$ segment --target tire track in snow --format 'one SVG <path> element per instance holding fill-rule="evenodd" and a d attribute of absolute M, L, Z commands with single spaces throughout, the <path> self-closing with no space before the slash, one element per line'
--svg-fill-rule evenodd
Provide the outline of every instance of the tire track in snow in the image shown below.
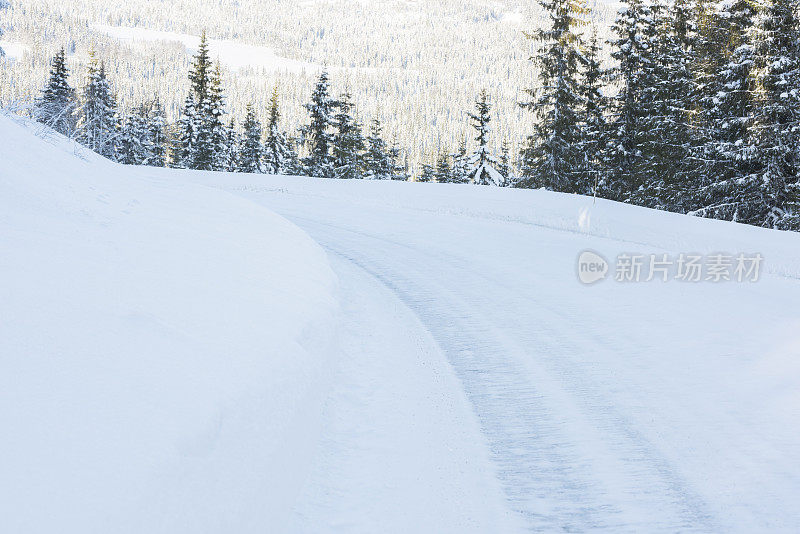
<path fill-rule="evenodd" d="M 508 500 L 533 531 L 694 531 L 705 532 L 717 530 L 702 500 L 690 490 L 655 448 L 620 415 L 590 380 L 580 374 L 571 361 L 546 358 L 548 366 L 536 362 L 543 353 L 578 354 L 587 347 L 569 341 L 570 333 L 564 326 L 566 316 L 532 327 L 516 324 L 511 309 L 538 306 L 535 298 L 517 293 L 452 258 L 429 251 L 424 252 L 398 241 L 313 220 L 294 218 L 324 246 L 366 270 L 398 294 L 430 330 L 447 355 L 474 408 L 490 446 Z M 495 308 L 502 303 L 506 313 Z M 480 296 L 493 295 L 491 302 Z"/>

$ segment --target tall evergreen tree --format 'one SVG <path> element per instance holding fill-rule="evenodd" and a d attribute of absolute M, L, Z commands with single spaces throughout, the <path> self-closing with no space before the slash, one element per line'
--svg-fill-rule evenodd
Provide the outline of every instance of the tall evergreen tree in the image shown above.
<path fill-rule="evenodd" d="M 290 166 L 290 147 L 285 134 L 279 128 L 280 117 L 278 88 L 276 84 L 273 90 L 270 102 L 270 109 L 265 142 L 263 159 L 265 172 L 271 174 L 286 174 Z"/>
<path fill-rule="evenodd" d="M 607 130 L 606 118 L 607 100 L 603 94 L 602 89 L 605 73 L 600 64 L 600 48 L 597 38 L 596 31 L 593 31 L 585 51 L 585 67 L 583 71 L 581 90 L 582 110 L 579 137 L 577 142 L 578 156 L 578 170 L 575 177 L 574 190 L 577 194 L 592 195 L 600 188 L 605 187 L 605 177 L 606 163 L 605 154 Z"/>
<path fill-rule="evenodd" d="M 408 154 L 401 151 L 395 139 L 390 146 L 388 152 L 389 159 L 391 163 L 391 179 L 397 181 L 409 181 L 411 178 L 409 170 Z"/>
<path fill-rule="evenodd" d="M 502 186 L 508 187 L 512 185 L 514 181 L 512 175 L 509 144 L 507 139 L 503 139 L 501 146 L 501 155 L 498 170 L 503 179 Z"/>
<path fill-rule="evenodd" d="M 336 102 L 330 97 L 328 77 L 327 72 L 323 71 L 316 84 L 310 103 L 305 105 L 310 117 L 310 123 L 301 129 L 303 137 L 309 146 L 309 154 L 303 162 L 307 174 L 311 176 L 331 178 L 335 176 L 335 168 L 331 148 L 333 144 L 333 137 L 330 130 L 332 125 Z"/>
<path fill-rule="evenodd" d="M 181 134 L 180 165 L 188 168 L 206 170 L 226 170 L 231 165 L 225 149 L 229 136 L 223 120 L 224 112 L 224 98 L 219 65 L 215 70 L 210 58 L 207 37 L 204 31 L 189 74 L 190 93 L 186 100 L 181 120 Z"/>
<path fill-rule="evenodd" d="M 585 24 L 584 17 L 588 12 L 585 0 L 540 0 L 540 4 L 548 13 L 550 25 L 526 36 L 539 42 L 539 50 L 532 60 L 539 69 L 540 88 L 525 90 L 533 100 L 520 104 L 523 108 L 535 111 L 539 119 L 521 154 L 523 178 L 522 184 L 529 187 L 545 187 L 560 191 L 574 191 L 574 181 L 579 165 L 580 158 L 576 148 L 580 133 L 579 127 L 581 103 L 579 69 L 583 59 L 581 51 L 581 38 L 577 28 Z"/>
<path fill-rule="evenodd" d="M 125 114 L 121 121 L 121 128 L 115 142 L 116 150 L 116 158 L 120 163 L 128 165 L 145 165 L 150 156 L 151 145 L 150 144 L 148 124 L 148 112 L 145 105 L 141 105 L 130 113 Z"/>
<path fill-rule="evenodd" d="M 197 141 L 198 131 L 200 127 L 199 120 L 199 115 L 197 111 L 197 103 L 194 92 L 190 91 L 185 100 L 182 114 L 178 122 L 178 130 L 172 152 L 171 167 L 176 168 L 193 168 L 197 146 Z"/>
<path fill-rule="evenodd" d="M 452 183 L 466 183 L 470 180 L 469 171 L 469 156 L 467 153 L 467 140 L 463 138 L 457 151 L 452 154 Z"/>
<path fill-rule="evenodd" d="M 76 96 L 75 91 L 68 83 L 69 70 L 66 64 L 66 55 L 63 46 L 52 59 L 48 83 L 42 91 L 41 95 L 34 104 L 34 117 L 37 121 L 47 125 L 63 135 L 70 136 L 74 134 L 76 123 L 74 116 L 76 105 Z"/>
<path fill-rule="evenodd" d="M 759 28 L 759 37 L 756 43 L 759 62 L 763 67 L 762 98 L 756 118 L 758 131 L 756 148 L 762 167 L 756 175 L 756 182 L 759 186 L 758 194 L 748 198 L 741 208 L 742 220 L 748 223 L 783 229 L 800 230 L 800 18 L 800 2 L 796 0 L 770 0 Z"/>
<path fill-rule="evenodd" d="M 147 120 L 147 126 L 149 145 L 149 154 L 147 159 L 143 164 L 158 167 L 162 167 L 166 165 L 167 159 L 167 142 L 166 119 L 165 113 L 157 96 L 148 107 Z"/>
<path fill-rule="evenodd" d="M 216 165 L 215 170 L 230 172 L 241 172 L 240 167 L 240 149 L 243 141 L 236 128 L 236 122 L 234 117 L 231 117 L 228 124 L 224 128 L 222 145 L 216 154 L 214 160 Z"/>
<path fill-rule="evenodd" d="M 754 36 L 757 9 L 749 0 L 736 0 L 731 3 L 722 5 L 713 22 L 720 23 L 728 38 L 723 49 L 715 52 L 714 64 L 721 62 L 714 76 L 705 76 L 703 106 L 705 113 L 703 127 L 705 141 L 700 145 L 698 160 L 702 162 L 699 174 L 703 178 L 692 195 L 694 213 L 704 216 L 731 220 L 742 219 L 741 204 L 757 193 L 758 186 L 751 180 L 760 165 L 756 158 L 754 125 L 759 89 L 756 74 L 757 67 L 755 49 L 751 42 Z"/>
<path fill-rule="evenodd" d="M 238 171 L 248 173 L 258 173 L 263 172 L 262 161 L 262 145 L 261 141 L 262 133 L 261 124 L 257 118 L 252 104 L 248 104 L 246 110 L 246 114 L 243 126 L 243 133 L 239 152 L 238 165 Z"/>
<path fill-rule="evenodd" d="M 99 62 L 90 50 L 90 59 L 87 74 L 87 82 L 84 88 L 78 113 L 77 134 L 77 140 L 86 147 L 108 158 L 114 159 L 118 133 L 116 111 L 116 103 L 106 76 L 104 64 Z"/>
<path fill-rule="evenodd" d="M 332 148 L 335 178 L 354 179 L 362 178 L 362 157 L 365 146 L 360 124 L 351 114 L 353 106 L 350 93 L 343 93 L 336 104 L 337 111 L 333 119 L 333 124 L 335 131 Z"/>
<path fill-rule="evenodd" d="M 197 53 L 194 57 L 192 66 L 189 73 L 189 80 L 191 84 L 191 90 L 194 94 L 195 102 L 200 103 L 206 101 L 209 95 L 212 81 L 213 69 L 207 38 L 205 30 L 203 30 Z"/>
<path fill-rule="evenodd" d="M 622 0 L 623 5 L 620 9 L 612 30 L 616 37 L 611 43 L 613 47 L 612 56 L 619 64 L 612 72 L 611 81 L 619 86 L 619 90 L 613 102 L 612 119 L 608 139 L 608 155 L 609 171 L 605 190 L 610 198 L 627 202 L 635 201 L 647 175 L 648 151 L 644 149 L 652 140 L 650 99 L 657 86 L 653 73 L 654 66 L 653 55 L 655 32 L 654 28 L 655 20 L 650 6 L 639 0 Z"/>
<path fill-rule="evenodd" d="M 231 136 L 231 129 L 224 123 L 225 107 L 225 98 L 222 83 L 222 77 L 220 65 L 216 64 L 212 73 L 206 107 L 201 107 L 204 125 L 207 131 L 211 156 L 211 166 L 212 170 L 225 171 L 233 170 L 236 166 L 235 159 L 231 158 L 229 151 L 231 146 L 239 146 Z"/>
<path fill-rule="evenodd" d="M 651 20 L 645 22 L 643 35 L 651 45 L 650 53 L 646 57 L 650 62 L 650 75 L 645 77 L 653 86 L 644 87 L 644 100 L 642 107 L 647 115 L 643 119 L 648 136 L 647 143 L 642 148 L 644 162 L 638 169 L 644 176 L 635 200 L 637 204 L 675 211 L 686 211 L 686 198 L 697 175 L 697 169 L 692 163 L 693 149 L 690 124 L 691 108 L 697 93 L 691 67 L 692 63 L 691 48 L 685 48 L 685 43 L 690 42 L 690 36 L 677 33 L 689 30 L 689 25 L 683 22 L 676 24 L 685 14 L 685 7 L 679 3 L 666 6 L 659 1 L 651 2 Z"/>
<path fill-rule="evenodd" d="M 478 185 L 502 185 L 504 179 L 497 170 L 498 164 L 496 160 L 491 154 L 488 147 L 489 124 L 491 120 L 491 107 L 486 92 L 482 90 L 475 105 L 476 113 L 468 114 L 477 133 L 475 139 L 478 144 L 477 148 L 470 158 L 469 181 Z"/>
<path fill-rule="evenodd" d="M 363 158 L 364 174 L 364 178 L 369 179 L 391 179 L 393 172 L 393 164 L 385 142 L 383 138 L 382 126 L 379 118 L 374 118 L 371 122 L 368 136 L 366 138 L 366 150 Z"/>

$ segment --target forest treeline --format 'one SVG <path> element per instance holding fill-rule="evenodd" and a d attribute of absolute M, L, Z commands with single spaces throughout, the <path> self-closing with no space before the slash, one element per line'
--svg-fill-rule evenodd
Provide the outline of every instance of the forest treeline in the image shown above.
<path fill-rule="evenodd" d="M 281 131 L 277 87 L 265 112 L 249 107 L 240 126 L 227 116 L 220 68 L 210 60 L 204 36 L 189 75 L 191 90 L 176 124 L 167 124 L 157 99 L 120 114 L 101 62 L 92 58 L 81 94 L 70 86 L 63 49 L 53 59 L 49 82 L 34 106 L 36 118 L 108 157 L 124 163 L 213 170 L 294 174 L 335 178 L 409 179 L 539 188 L 590 195 L 649 207 L 782 229 L 800 230 L 800 30 L 798 0 L 768 0 L 762 4 L 744 0 L 714 3 L 703 0 L 625 0 L 607 42 L 598 41 L 588 22 L 590 13 L 583 0 L 541 0 L 550 17 L 549 24 L 527 36 L 538 44 L 531 62 L 538 68 L 539 84 L 527 90 L 529 101 L 518 103 L 538 117 L 520 153 L 510 155 L 508 146 L 490 147 L 487 140 L 491 116 L 490 98 L 481 92 L 469 117 L 475 130 L 475 149 L 469 152 L 465 143 L 454 153 L 437 154 L 411 173 L 401 147 L 386 144 L 377 118 L 366 128 L 355 118 L 351 94 L 331 96 L 326 72 L 320 76 L 305 107 L 309 121 L 296 133 Z M 600 60 L 604 47 L 611 52 L 615 64 L 606 70 Z"/>

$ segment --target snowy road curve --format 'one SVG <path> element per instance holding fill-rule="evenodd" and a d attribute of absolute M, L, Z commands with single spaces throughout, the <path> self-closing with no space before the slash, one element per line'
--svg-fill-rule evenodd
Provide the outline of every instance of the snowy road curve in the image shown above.
<path fill-rule="evenodd" d="M 492 196 L 483 197 L 472 188 L 444 188 L 427 184 L 357 184 L 281 178 L 265 185 L 262 177 L 227 178 L 209 183 L 269 207 L 301 227 L 337 259 L 332 263 L 346 290 L 355 270 L 387 289 L 414 314 L 445 356 L 475 416 L 508 511 L 528 531 L 688 532 L 791 531 L 800 527 L 800 514 L 794 504 L 800 493 L 800 442 L 796 430 L 798 421 L 797 366 L 800 283 L 794 278 L 767 275 L 756 284 L 615 283 L 612 279 L 591 287 L 581 286 L 575 276 L 575 257 L 588 247 L 612 258 L 621 252 L 676 253 L 718 244 L 705 242 L 705 225 L 694 237 L 673 229 L 674 216 L 607 204 L 595 208 L 588 199 L 566 200 L 575 217 L 590 217 L 594 210 L 630 210 L 630 224 L 644 228 L 638 237 L 583 233 L 505 213 Z M 720 246 L 761 246 L 747 235 L 720 241 Z M 440 196 L 425 200 L 426 190 Z"/>

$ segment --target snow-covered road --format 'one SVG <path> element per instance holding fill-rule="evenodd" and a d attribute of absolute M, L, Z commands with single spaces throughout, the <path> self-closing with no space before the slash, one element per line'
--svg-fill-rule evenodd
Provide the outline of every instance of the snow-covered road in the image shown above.
<path fill-rule="evenodd" d="M 509 201 L 506 210 L 495 208 L 511 195 L 531 193 L 527 201 L 542 202 L 538 192 L 489 191 L 425 184 L 364 184 L 292 178 L 227 177 L 202 180 L 259 202 L 295 222 L 331 253 L 347 301 L 354 271 L 366 272 L 403 302 L 444 353 L 476 417 L 508 510 L 530 531 L 646 532 L 792 531 L 800 525 L 800 513 L 794 503 L 800 494 L 800 440 L 798 436 L 798 337 L 800 285 L 794 277 L 767 275 L 757 283 L 619 283 L 609 280 L 592 287 L 581 286 L 574 273 L 578 252 L 591 247 L 611 259 L 621 252 L 667 253 L 736 249 L 729 253 L 764 251 L 783 250 L 797 238 L 699 220 L 572 197 L 552 195 L 554 216 L 524 214 Z M 772 256 L 778 270 L 791 271 L 795 258 Z M 615 216 L 621 213 L 630 227 L 615 233 Z M 558 222 L 558 216 L 577 219 L 578 231 Z M 369 335 L 375 324 L 365 317 L 362 334 Z M 384 350 L 375 356 L 398 357 L 398 351 Z M 387 472 L 376 470 L 373 484 Z M 399 332 L 408 327 L 407 321 L 395 325 Z"/>

